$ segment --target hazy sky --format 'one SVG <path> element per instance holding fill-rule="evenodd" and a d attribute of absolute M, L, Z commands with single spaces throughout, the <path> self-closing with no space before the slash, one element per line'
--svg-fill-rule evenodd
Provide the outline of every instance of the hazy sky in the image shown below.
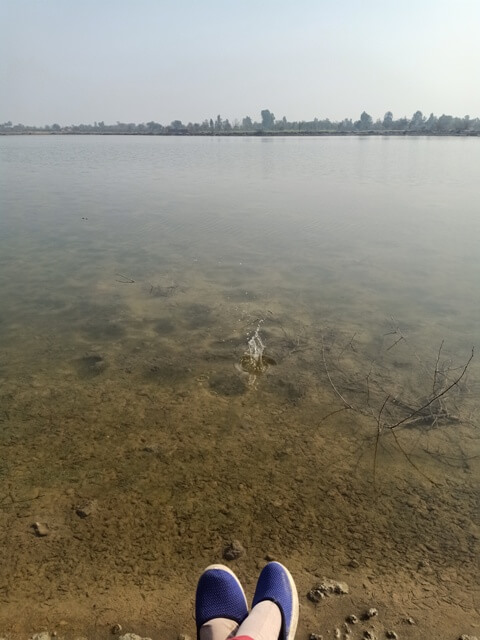
<path fill-rule="evenodd" d="M 173 120 L 198 121 L 219 115 L 232 121 L 248 115 L 259 120 L 260 109 L 271 109 L 277 118 L 298 119 L 358 117 L 364 109 L 376 119 L 390 109 L 397 118 L 420 109 L 425 113 L 480 116 L 480 0 L 53 0 L 0 0 L 0 121 L 38 125 L 104 122 L 144 122 L 152 120 L 167 124 Z"/>

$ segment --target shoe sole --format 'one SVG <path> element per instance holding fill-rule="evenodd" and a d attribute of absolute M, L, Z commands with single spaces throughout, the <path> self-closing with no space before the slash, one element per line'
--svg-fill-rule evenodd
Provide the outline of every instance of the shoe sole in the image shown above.
<path fill-rule="evenodd" d="M 293 640 L 295 635 L 298 623 L 299 615 L 299 604 L 297 588 L 292 576 L 288 569 L 280 563 L 276 563 L 282 567 L 286 574 L 291 588 L 292 594 L 292 617 L 291 621 L 288 635 L 286 640 Z"/>

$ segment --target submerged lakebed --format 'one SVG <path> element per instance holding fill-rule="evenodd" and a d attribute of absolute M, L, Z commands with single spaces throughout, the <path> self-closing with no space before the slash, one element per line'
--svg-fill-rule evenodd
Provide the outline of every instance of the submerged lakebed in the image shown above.
<path fill-rule="evenodd" d="M 302 631 L 324 631 L 364 605 L 377 604 L 386 623 L 398 627 L 409 614 L 418 624 L 400 629 L 402 637 L 439 637 L 442 630 L 467 632 L 478 619 L 479 484 L 478 362 L 471 349 L 479 344 L 478 311 L 480 272 L 475 167 L 479 166 L 480 152 L 476 139 L 388 138 L 216 139 L 39 137 L 1 138 L 0 241 L 0 527 L 1 533 L 0 628 L 17 633 L 65 621 L 65 630 L 102 634 L 112 623 L 134 621 L 144 633 L 173 637 L 180 632 L 192 633 L 191 608 L 195 580 L 206 564 L 221 561 L 224 548 L 238 539 L 247 552 L 231 565 L 250 588 L 267 556 L 286 563 L 299 583 Z M 305 596 L 322 575 L 347 581 L 351 595 L 326 606 L 309 602 Z M 34 522 L 47 525 L 47 535 L 37 535 Z M 28 621 L 17 613 L 28 605 Z"/>

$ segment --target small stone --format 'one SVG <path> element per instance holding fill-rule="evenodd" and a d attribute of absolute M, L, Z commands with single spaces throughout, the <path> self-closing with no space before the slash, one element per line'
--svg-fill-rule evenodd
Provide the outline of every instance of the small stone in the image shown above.
<path fill-rule="evenodd" d="M 264 558 L 267 562 L 275 561 L 275 555 L 271 553 L 267 553 Z"/>
<path fill-rule="evenodd" d="M 346 621 L 351 624 L 357 624 L 359 621 L 358 617 L 354 614 L 350 614 L 352 615 L 347 616 Z"/>
<path fill-rule="evenodd" d="M 459 638 L 459 640 L 478 640 L 476 636 L 471 636 L 466 634 L 462 634 Z"/>
<path fill-rule="evenodd" d="M 177 635 L 177 640 L 191 640 L 190 636 L 186 634 L 181 633 Z"/>
<path fill-rule="evenodd" d="M 114 635 L 118 635 L 120 634 L 122 630 L 122 626 L 120 624 L 116 623 L 111 628 L 111 633 Z"/>
<path fill-rule="evenodd" d="M 32 524 L 32 526 L 37 537 L 44 537 L 49 535 L 49 529 L 47 524 L 45 523 L 36 522 Z"/>
<path fill-rule="evenodd" d="M 81 518 L 83 519 L 91 515 L 94 511 L 96 507 L 96 500 L 91 500 L 84 504 L 85 505 L 80 506 L 75 509 L 75 513 Z"/>
<path fill-rule="evenodd" d="M 405 620 L 406 623 L 411 625 L 415 625 L 416 624 L 414 619 L 410 617 L 407 617 Z"/>
<path fill-rule="evenodd" d="M 42 631 L 44 632 L 35 633 L 31 638 L 31 640 L 51 640 L 51 634 L 47 631 Z"/>
<path fill-rule="evenodd" d="M 340 630 L 339 628 L 335 628 L 334 633 L 334 638 L 339 639 L 341 635 Z"/>
<path fill-rule="evenodd" d="M 377 616 L 378 614 L 378 610 L 375 608 L 372 607 L 369 609 L 363 614 L 362 619 L 365 620 L 369 620 L 372 618 Z"/>
<path fill-rule="evenodd" d="M 352 559 L 348 564 L 349 567 L 353 569 L 355 569 L 359 568 L 360 564 L 356 559 Z"/>
<path fill-rule="evenodd" d="M 227 560 L 234 560 L 244 555 L 245 555 L 246 551 L 242 544 L 237 540 L 233 540 L 224 550 L 223 557 Z"/>
<path fill-rule="evenodd" d="M 140 636 L 136 634 L 132 633 L 127 633 L 120 636 L 119 635 L 119 640 L 151 640 L 151 638 L 143 638 Z"/>
<path fill-rule="evenodd" d="M 322 582 L 314 585 L 307 595 L 307 598 L 311 601 L 317 603 L 324 598 L 333 595 L 341 595 L 349 593 L 349 588 L 347 584 L 343 582 L 339 582 L 331 579 L 323 578 Z"/>
<path fill-rule="evenodd" d="M 395 631 L 387 630 L 386 633 L 386 637 L 393 640 L 398 640 L 398 635 Z"/>
<path fill-rule="evenodd" d="M 372 631 L 366 630 L 365 630 L 363 634 L 363 636 L 364 640 L 376 640 L 376 637 Z"/>
<path fill-rule="evenodd" d="M 323 636 L 319 634 L 315 633 L 310 633 L 309 636 L 309 640 L 323 640 Z"/>

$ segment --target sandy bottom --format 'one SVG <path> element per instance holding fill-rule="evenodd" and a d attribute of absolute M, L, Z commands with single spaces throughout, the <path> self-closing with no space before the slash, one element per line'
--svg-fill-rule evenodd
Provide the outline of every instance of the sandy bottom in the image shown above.
<path fill-rule="evenodd" d="M 221 292 L 192 271 L 188 276 L 189 287 L 167 276 L 136 282 L 100 282 L 89 298 L 43 296 L 44 311 L 34 299 L 29 331 L 12 316 L 3 319 L 0 372 L 0 567 L 0 632 L 16 639 L 46 628 L 66 637 L 107 637 L 113 624 L 151 638 L 174 639 L 181 633 L 194 636 L 193 602 L 196 582 L 205 565 L 222 561 L 225 547 L 233 540 L 240 541 L 247 553 L 229 564 L 237 572 L 251 598 L 259 571 L 269 558 L 286 563 L 297 583 L 300 596 L 299 639 L 312 632 L 331 638 L 350 613 L 359 616 L 370 607 L 378 608 L 379 617 L 353 627 L 350 638 L 360 638 L 366 629 L 375 628 L 378 638 L 393 629 L 401 639 L 456 638 L 462 633 L 480 634 L 478 566 L 480 539 L 479 500 L 480 449 L 478 423 L 474 419 L 474 386 L 455 388 L 448 403 L 451 419 L 390 430 L 381 426 L 402 417 L 402 407 L 388 402 L 379 420 L 382 405 L 388 395 L 419 401 L 431 386 L 437 352 L 430 344 L 414 349 L 405 338 L 390 348 L 402 334 L 389 324 L 369 326 L 368 300 L 364 306 L 363 331 L 342 319 L 296 299 L 278 305 L 261 292 L 230 285 Z M 271 364 L 263 374 L 253 378 L 239 368 L 249 337 L 259 325 Z M 311 603 L 307 593 L 323 576 L 347 582 L 350 594 Z M 47 535 L 39 536 L 32 524 L 44 524 Z M 463 365 L 457 357 L 449 369 Z"/>

